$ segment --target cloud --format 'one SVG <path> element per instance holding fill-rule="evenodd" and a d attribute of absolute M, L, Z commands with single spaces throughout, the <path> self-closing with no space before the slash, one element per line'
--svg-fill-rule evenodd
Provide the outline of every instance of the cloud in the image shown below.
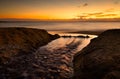
<path fill-rule="evenodd" d="M 78 18 L 83 19 L 89 17 L 86 15 L 81 15 L 77 16 Z"/>
<path fill-rule="evenodd" d="M 98 15 L 102 15 L 104 13 L 100 12 L 96 12 L 98 13 L 88 13 L 87 16 L 91 16 Z"/>
<path fill-rule="evenodd" d="M 96 15 L 96 17 L 114 17 L 118 15 L 119 14 L 104 14 L 100 15 Z"/>
<path fill-rule="evenodd" d="M 86 3 L 82 5 L 85 7 L 89 5 Z"/>
<path fill-rule="evenodd" d="M 119 0 L 115 0 L 117 1 L 114 1 L 114 4 L 119 4 Z"/>
<path fill-rule="evenodd" d="M 77 6 L 79 8 L 83 6 L 84 7 L 88 6 L 87 2 L 86 4 L 85 2 L 84 4 Z"/>
<path fill-rule="evenodd" d="M 108 8 L 110 9 L 106 9 L 105 12 L 114 12 L 116 10 L 113 8 Z"/>
<path fill-rule="evenodd" d="M 110 13 L 98 12 L 94 13 L 85 13 L 76 17 L 83 19 L 88 18 L 93 18 L 91 17 L 98 18 L 104 18 L 108 17 L 106 18 L 111 17 L 117 17 L 118 15 L 119 14 Z"/>

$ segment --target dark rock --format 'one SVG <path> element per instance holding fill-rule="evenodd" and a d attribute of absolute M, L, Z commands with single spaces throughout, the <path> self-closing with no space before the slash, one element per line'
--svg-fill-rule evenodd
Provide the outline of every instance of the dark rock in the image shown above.
<path fill-rule="evenodd" d="M 41 46 L 42 46 L 59 37 L 59 35 L 52 35 L 47 32 L 47 31 L 39 29 L 25 28 L 0 28 L 0 79 L 39 79 L 35 76 L 37 75 L 39 77 L 36 73 L 35 70 L 40 70 L 40 67 L 41 63 L 37 61 L 35 53 L 35 50 Z"/>
<path fill-rule="evenodd" d="M 60 38 L 61 37 L 57 34 L 53 35 L 51 35 L 51 38 L 54 39 Z"/>
<path fill-rule="evenodd" d="M 81 38 L 89 38 L 89 36 L 88 35 L 84 36 L 80 35 L 76 37 Z"/>
<path fill-rule="evenodd" d="M 81 51 L 77 53 L 74 57 L 73 64 L 74 62 L 74 69 L 75 73 L 74 74 L 74 78 L 72 79 L 120 79 L 120 29 L 113 29 L 115 30 L 110 30 L 106 31 L 99 35 L 100 36 L 96 38 L 92 40 L 91 39 L 91 43 Z"/>
<path fill-rule="evenodd" d="M 47 31 L 39 29 L 23 28 L 0 28 L 0 61 L 6 63 L 9 58 L 11 57 L 20 54 L 18 55 L 22 54 L 29 53 L 32 51 L 33 51 L 39 47 L 46 44 L 52 40 L 57 39 L 55 38 L 59 38 L 59 35 L 51 35 L 47 33 Z"/>
<path fill-rule="evenodd" d="M 64 36 L 66 35 L 60 37 L 67 38 L 73 38 L 71 37 L 78 38 L 90 38 L 90 36 L 86 35 L 85 37 L 84 35 L 72 36 L 68 35 L 70 36 Z"/>

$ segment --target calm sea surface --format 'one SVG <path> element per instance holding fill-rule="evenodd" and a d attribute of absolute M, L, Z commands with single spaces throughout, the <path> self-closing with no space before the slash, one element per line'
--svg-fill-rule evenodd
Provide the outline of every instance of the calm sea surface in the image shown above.
<path fill-rule="evenodd" d="M 10 23 L 0 23 L 0 27 L 24 27 L 31 28 L 46 29 L 48 31 L 63 31 L 67 32 L 76 31 L 95 31 L 100 30 L 115 29 L 120 29 L 120 22 L 12 22 Z"/>

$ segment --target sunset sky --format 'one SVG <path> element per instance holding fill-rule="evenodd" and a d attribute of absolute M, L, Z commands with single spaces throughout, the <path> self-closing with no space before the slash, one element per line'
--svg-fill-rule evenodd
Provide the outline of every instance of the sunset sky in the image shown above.
<path fill-rule="evenodd" d="M 0 0 L 0 19 L 8 18 L 23 19 L 47 19 L 45 20 L 52 19 L 93 19 L 110 18 L 120 18 L 120 0 Z"/>

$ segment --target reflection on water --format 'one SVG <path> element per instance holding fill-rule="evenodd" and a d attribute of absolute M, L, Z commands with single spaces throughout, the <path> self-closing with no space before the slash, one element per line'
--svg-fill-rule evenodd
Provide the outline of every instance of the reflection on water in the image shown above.
<path fill-rule="evenodd" d="M 63 37 L 60 38 L 55 40 L 51 42 L 45 46 L 39 48 L 35 54 L 37 54 L 37 55 L 39 59 L 43 57 L 40 56 L 44 56 L 44 60 L 40 60 L 44 66 L 43 69 L 44 71 L 44 68 L 49 70 L 47 70 L 47 71 L 51 70 L 58 73 L 55 74 L 61 76 L 65 78 L 69 78 L 73 76 L 73 72 L 72 63 L 73 55 L 77 52 L 81 50 L 83 48 L 89 43 L 91 38 L 72 38 L 74 37 L 70 38 L 61 38 Z M 51 74 L 51 73 L 52 72 L 48 73 Z"/>
<path fill-rule="evenodd" d="M 87 39 L 81 38 L 61 38 L 63 37 L 60 38 L 55 40 L 51 42 L 47 45 L 41 48 L 45 48 L 50 51 L 56 50 L 60 48 L 71 46 L 77 44 L 77 48 L 74 48 L 77 49 L 78 47 L 79 50 L 83 48 L 89 43 L 91 38 L 85 38 Z M 72 51 L 74 49 L 69 49 Z M 63 49 L 63 51 L 64 51 L 64 50 Z"/>
<path fill-rule="evenodd" d="M 87 36 L 87 35 L 92 38 L 94 38 L 98 36 L 96 35 L 92 35 L 88 34 L 90 35 L 86 34 L 74 33 L 69 33 L 58 31 L 49 31 L 47 32 L 54 35 L 55 34 L 59 34 L 61 36 Z"/>

